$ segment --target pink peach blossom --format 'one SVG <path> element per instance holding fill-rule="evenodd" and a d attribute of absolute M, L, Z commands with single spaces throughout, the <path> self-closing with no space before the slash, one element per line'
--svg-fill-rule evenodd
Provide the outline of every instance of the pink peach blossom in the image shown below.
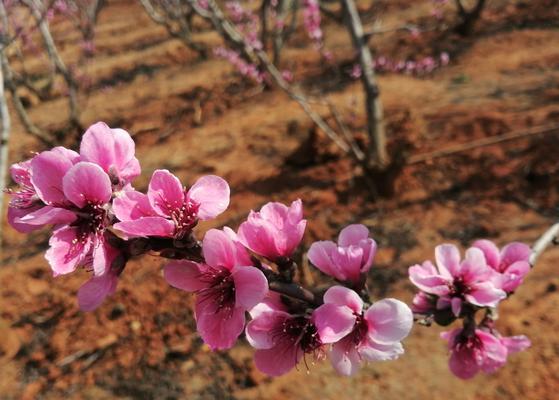
<path fill-rule="evenodd" d="M 219 177 L 211 175 L 205 176 L 197 180 L 188 191 L 184 188 L 178 178 L 166 170 L 157 170 L 153 173 L 149 186 L 147 195 L 134 191 L 125 191 L 119 194 L 115 200 L 113 210 L 116 216 L 121 221 L 113 226 L 129 237 L 155 236 L 164 237 L 172 237 L 176 239 L 182 239 L 187 236 L 200 220 L 210 220 L 226 210 L 229 204 L 230 189 L 226 181 Z"/>
<path fill-rule="evenodd" d="M 49 241 L 50 246 L 45 255 L 55 275 L 66 274 L 72 272 L 80 265 L 92 265 L 95 275 L 103 275 L 110 266 L 112 249 L 106 240 L 105 232 L 110 223 L 108 211 L 108 204 L 112 195 L 110 178 L 98 165 L 88 162 L 78 162 L 65 173 L 62 180 L 62 195 L 53 191 L 53 196 L 61 196 L 59 201 L 70 205 L 65 206 L 75 214 L 75 220 L 68 224 L 60 226 L 53 233 Z"/>
<path fill-rule="evenodd" d="M 465 259 L 461 262 L 458 248 L 450 244 L 444 244 L 436 247 L 435 252 L 437 268 L 429 260 L 420 265 L 415 265 L 409 268 L 409 277 L 413 284 L 425 293 L 437 296 L 437 309 L 451 308 L 455 315 L 459 317 L 464 303 L 468 303 L 477 306 L 495 307 L 502 299 L 506 298 L 506 293 L 495 285 L 493 281 L 496 272 L 487 265 L 482 251 L 474 247 L 467 250 Z"/>
<path fill-rule="evenodd" d="M 246 326 L 246 336 L 249 343 L 256 349 L 254 359 L 256 367 L 265 374 L 272 376 L 280 376 L 292 370 L 306 354 L 311 354 L 316 358 L 321 358 L 323 345 L 321 341 L 312 315 L 291 315 L 272 292 L 264 302 L 259 304 L 250 311 L 252 319 Z"/>
<path fill-rule="evenodd" d="M 203 242 L 203 252 L 205 263 L 199 263 L 183 260 L 171 262 L 164 269 L 164 277 L 170 285 L 179 289 L 196 293 L 196 301 L 195 314 L 198 330 L 204 342 L 214 349 L 227 349 L 232 347 L 245 326 L 245 312 L 253 307 L 263 300 L 268 290 L 267 280 L 262 272 L 253 266 L 249 256 L 244 248 L 240 243 L 233 239 L 235 233 L 226 228 L 225 232 L 213 228 L 206 233 Z"/>
<path fill-rule="evenodd" d="M 532 252 L 529 246 L 523 243 L 515 242 L 508 244 L 500 251 L 494 243 L 488 240 L 479 240 L 473 243 L 473 247 L 479 248 L 484 254 L 488 265 L 497 272 L 496 286 L 509 293 L 513 292 L 522 282 L 524 278 L 530 270 L 530 265 L 529 260 Z"/>
<path fill-rule="evenodd" d="M 505 342 L 490 333 L 480 329 L 476 329 L 472 332 L 468 332 L 460 327 L 451 331 L 441 333 L 442 338 L 448 341 L 448 347 L 451 352 L 451 356 L 449 360 L 449 367 L 452 373 L 462 379 L 470 379 L 481 371 L 488 373 L 494 372 L 506 363 L 508 352 L 508 348 Z"/>
<path fill-rule="evenodd" d="M 365 279 L 365 275 L 371 268 L 376 251 L 377 245 L 375 241 L 369 237 L 369 230 L 364 225 L 354 224 L 346 227 L 340 232 L 337 244 L 331 241 L 321 241 L 313 243 L 308 252 L 308 257 L 311 263 L 324 273 L 333 277 L 340 281 L 348 281 L 355 285 L 357 285 Z"/>
<path fill-rule="evenodd" d="M 74 214 L 66 209 L 70 204 L 63 194 L 62 185 L 63 175 L 80 159 L 78 154 L 62 147 L 56 147 L 51 150 L 42 152 L 26 162 L 15 164 L 11 167 L 11 173 L 14 180 L 20 186 L 19 190 L 10 193 L 12 197 L 8 211 L 8 220 L 15 229 L 25 233 L 38 229 L 46 225 L 52 224 L 69 223 L 76 219 Z"/>
<path fill-rule="evenodd" d="M 330 359 L 337 372 L 343 375 L 352 375 L 357 372 L 362 361 L 371 361 L 392 360 L 398 358 L 404 351 L 400 342 L 408 335 L 413 324 L 413 314 L 407 305 L 397 299 L 386 299 L 376 302 L 364 312 L 363 307 L 363 302 L 357 293 L 347 288 L 340 286 L 332 286 L 324 295 L 324 304 L 315 310 L 313 314 L 315 324 L 322 343 L 333 343 L 330 353 Z"/>
<path fill-rule="evenodd" d="M 139 162 L 135 156 L 135 144 L 129 133 L 122 129 L 116 128 L 110 128 L 103 122 L 97 122 L 89 127 L 83 136 L 80 147 L 80 156 L 82 161 L 88 161 L 98 165 L 109 175 L 113 185 L 121 187 L 132 181 L 135 177 L 139 176 L 141 171 Z"/>
<path fill-rule="evenodd" d="M 281 203 L 271 202 L 263 206 L 259 212 L 251 211 L 246 222 L 244 222 L 239 226 L 238 234 L 240 241 L 248 248 L 254 252 L 271 260 L 277 260 L 284 257 L 290 257 L 293 253 L 301 241 L 303 236 L 307 221 L 303 219 L 302 200 L 296 200 L 288 207 Z"/>

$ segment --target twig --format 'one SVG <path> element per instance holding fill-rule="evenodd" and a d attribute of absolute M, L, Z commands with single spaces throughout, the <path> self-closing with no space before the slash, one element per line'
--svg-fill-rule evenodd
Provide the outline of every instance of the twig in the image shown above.
<path fill-rule="evenodd" d="M 354 0 L 342 0 L 345 16 L 345 20 L 347 28 L 350 33 L 354 47 L 357 49 L 361 71 L 361 80 L 366 96 L 367 130 L 369 138 L 369 150 L 367 156 L 367 161 L 368 167 L 373 166 L 382 169 L 388 165 L 388 155 L 386 151 L 386 136 L 383 119 L 383 111 L 379 96 L 379 92 L 373 67 L 374 65 L 373 58 L 367 43 L 367 39 L 364 34 L 363 28 L 357 7 Z"/>
<path fill-rule="evenodd" d="M 551 133 L 559 131 L 559 125 L 548 125 L 544 126 L 540 126 L 525 130 L 519 130 L 500 135 L 484 138 L 477 140 L 448 147 L 444 149 L 428 153 L 411 156 L 407 161 L 407 165 L 415 164 L 431 160 L 432 159 L 446 157 L 458 153 L 474 149 L 476 148 L 488 146 L 508 141 L 539 134 Z"/>
<path fill-rule="evenodd" d="M 550 245 L 556 241 L 559 236 L 559 222 L 553 225 L 536 241 L 532 247 L 532 253 L 530 257 L 530 266 L 534 267 L 538 259 L 545 249 Z"/>
<path fill-rule="evenodd" d="M 7 186 L 8 172 L 8 159 L 9 141 L 11 129 L 11 123 L 6 99 L 4 89 L 4 76 L 2 67 L 0 64 L 0 120 L 1 124 L 0 145 L 0 215 L 3 215 L 4 190 Z M 0 248 L 1 248 L 3 239 L 2 230 L 3 223 L 0 223 Z M 0 54 L 3 54 L 5 50 L 4 46 L 0 44 Z"/>

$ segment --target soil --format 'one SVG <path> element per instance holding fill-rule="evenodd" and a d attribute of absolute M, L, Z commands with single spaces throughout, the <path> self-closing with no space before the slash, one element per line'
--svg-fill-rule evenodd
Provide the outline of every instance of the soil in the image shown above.
<path fill-rule="evenodd" d="M 317 132 L 302 110 L 279 90 L 265 90 L 240 78 L 226 62 L 213 58 L 202 60 L 149 19 L 135 0 L 112 0 L 100 14 L 96 35 L 96 54 L 85 69 L 92 88 L 83 102 L 83 126 L 101 120 L 132 132 L 143 171 L 136 185 L 142 190 L 155 168 L 168 168 L 187 183 L 208 172 L 227 178 L 233 191 L 230 209 L 219 218 L 196 228 L 200 238 L 209 227 L 227 225 L 236 228 L 250 211 L 273 199 L 286 203 L 301 197 L 309 223 L 302 250 L 316 240 L 333 239 L 344 225 L 361 222 L 369 227 L 380 248 L 369 281 L 373 298 L 396 297 L 410 303 L 415 290 L 407 279 L 407 267 L 433 257 L 434 246 L 444 241 L 466 246 L 479 237 L 489 238 L 501 245 L 514 240 L 532 243 L 557 217 L 559 198 L 558 131 L 526 137 L 405 166 L 395 181 L 395 195 L 375 200 L 351 163 L 321 132 Z M 406 355 L 394 362 L 368 364 L 353 378 L 338 377 L 327 362 L 309 362 L 281 378 L 271 379 L 255 370 L 250 346 L 243 339 L 230 352 L 211 352 L 195 334 L 191 297 L 168 286 L 161 277 L 161 259 L 151 255 L 129 262 L 115 294 L 92 314 L 78 311 L 75 291 L 87 277 L 86 270 L 54 279 L 43 255 L 48 243 L 48 231 L 23 236 L 10 228 L 5 220 L 0 278 L 0 398 L 5 399 L 372 399 L 556 399 L 559 390 L 558 247 L 547 251 L 514 296 L 501 305 L 498 328 L 504 335 L 527 334 L 533 342 L 530 350 L 511 356 L 506 366 L 492 375 L 480 375 L 470 381 L 461 381 L 448 372 L 446 345 L 439 337 L 442 328 L 417 326 L 405 341 Z M 371 43 L 378 53 L 394 58 L 411 58 L 450 52 L 451 64 L 425 76 L 386 73 L 379 76 L 391 153 L 404 158 L 487 137 L 559 124 L 559 1 L 551 0 L 490 1 L 472 36 L 462 38 L 450 30 L 426 32 L 416 39 L 403 32 L 374 37 Z M 298 31 L 283 60 L 309 92 L 327 94 L 358 136 L 364 127 L 361 84 L 348 76 L 354 58 L 345 29 L 327 18 L 324 23 L 327 48 L 332 50 L 334 62 L 327 64 Z M 380 12 L 385 27 L 429 20 L 430 1 L 378 1 L 368 13 L 366 0 L 360 3 L 368 21 Z M 37 124 L 59 134 L 62 142 L 76 147 L 75 135 L 64 135 L 66 102 L 63 92 L 42 102 L 28 95 L 29 113 Z M 14 163 L 43 148 L 15 120 L 9 159 Z M 78 37 L 66 34 L 66 21 L 55 21 L 52 29 L 61 42 L 63 58 L 78 60 Z M 328 281 L 303 262 L 302 279 L 311 286 Z M 201 27 L 195 38 L 209 45 L 219 44 L 219 37 Z M 28 71 L 40 71 L 43 62 L 29 56 Z M 449 11 L 445 23 L 450 26 L 454 17 Z"/>

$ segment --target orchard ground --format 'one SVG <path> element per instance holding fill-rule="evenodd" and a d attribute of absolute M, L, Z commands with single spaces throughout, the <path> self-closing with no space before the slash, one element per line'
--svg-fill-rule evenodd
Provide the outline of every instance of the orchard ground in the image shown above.
<path fill-rule="evenodd" d="M 224 60 L 202 61 L 148 19 L 136 0 L 112 0 L 100 15 L 96 38 L 97 53 L 86 72 L 94 88 L 83 105 L 83 126 L 101 120 L 127 130 L 134 136 L 143 172 L 135 187 L 143 190 L 154 168 L 167 168 L 187 183 L 208 172 L 225 177 L 232 189 L 231 207 L 216 221 L 198 226 L 199 238 L 208 227 L 226 224 L 236 229 L 251 209 L 271 200 L 287 203 L 297 198 L 303 199 L 308 226 L 304 250 L 315 240 L 330 240 L 348 223 L 365 223 L 380 247 L 369 281 L 373 297 L 395 297 L 410 303 L 415 290 L 406 278 L 408 266 L 434 257 L 434 245 L 447 241 L 466 246 L 478 238 L 489 238 L 501 245 L 514 240 L 533 243 L 557 217 L 559 197 L 558 133 L 536 135 L 404 167 L 396 180 L 393 198 L 372 201 L 363 181 L 353 178 L 350 164 L 328 139 L 317 133 L 301 109 L 278 90 L 263 90 L 239 78 Z M 525 334 L 533 341 L 530 350 L 511 356 L 506 366 L 492 376 L 481 375 L 470 381 L 461 381 L 448 372 L 446 343 L 438 337 L 443 328 L 416 326 L 404 344 L 407 353 L 398 361 L 370 364 L 352 379 L 337 376 L 326 360 L 315 365 L 311 359 L 287 375 L 273 380 L 255 370 L 251 348 L 242 340 L 231 352 L 211 352 L 195 334 L 191 296 L 168 286 L 161 276 L 161 259 L 149 256 L 129 263 L 119 282 L 118 292 L 92 314 L 78 311 L 75 293 L 88 274 L 84 271 L 54 279 L 43 256 L 49 238 L 46 231 L 24 236 L 11 229 L 4 218 L 5 238 L 0 261 L 0 397 L 32 399 L 178 398 L 201 399 L 554 399 L 559 391 L 559 319 L 559 248 L 547 250 L 516 294 L 502 305 L 497 326 L 504 335 Z M 404 151 L 411 156 L 486 137 L 559 123 L 559 0 L 492 1 L 471 38 L 431 32 L 415 38 L 403 32 L 372 39 L 378 53 L 397 59 L 450 52 L 452 64 L 425 77 L 385 74 L 379 76 L 391 152 Z M 283 52 L 284 62 L 309 92 L 326 93 L 356 130 L 363 126 L 361 85 L 349 77 L 353 55 L 344 28 L 325 20 L 326 45 L 338 66 L 325 64 L 307 42 L 304 31 L 296 33 L 291 49 Z M 375 1 L 385 27 L 426 18 L 430 11 L 429 1 Z M 28 94 L 31 117 L 40 125 L 55 130 L 63 128 L 65 104 L 63 96 L 42 103 Z M 43 147 L 25 134 L 15 117 L 10 162 L 19 162 Z M 77 37 L 65 36 L 62 54 L 68 61 L 77 58 Z M 324 278 L 307 266 L 299 274 L 308 285 L 320 285 Z M 198 33 L 195 38 L 212 46 L 220 41 L 214 32 Z M 57 21 L 52 29 L 59 38 L 67 22 Z M 29 57 L 28 70 L 40 69 L 42 61 Z"/>

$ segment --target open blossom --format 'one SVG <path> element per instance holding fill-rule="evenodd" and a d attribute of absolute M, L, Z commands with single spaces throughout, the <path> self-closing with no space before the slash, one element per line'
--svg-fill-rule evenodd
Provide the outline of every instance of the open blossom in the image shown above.
<path fill-rule="evenodd" d="M 451 244 L 445 244 L 435 247 L 436 268 L 429 260 L 420 265 L 415 265 L 409 268 L 409 276 L 412 283 L 425 293 L 438 296 L 437 303 L 437 309 L 451 308 L 455 316 L 459 316 L 464 303 L 482 306 L 495 307 L 500 301 L 506 297 L 506 293 L 495 285 L 493 281 L 495 272 L 486 263 L 483 252 L 477 248 L 469 248 L 466 252 L 465 260 L 461 261 L 458 248 Z"/>
<path fill-rule="evenodd" d="M 256 367 L 265 374 L 272 376 L 279 376 L 288 372 L 296 366 L 302 358 L 309 354 L 316 358 L 321 358 L 323 345 L 319 337 L 317 328 L 314 322 L 314 315 L 298 314 L 294 315 L 289 313 L 282 303 L 271 296 L 250 310 L 252 320 L 247 324 L 246 335 L 248 342 L 256 349 L 254 359 Z"/>
<path fill-rule="evenodd" d="M 113 208 L 115 215 L 121 221 L 113 226 L 129 237 L 140 237 L 147 236 L 170 237 L 181 240 L 187 236 L 200 220 L 208 220 L 214 218 L 226 210 L 229 204 L 230 190 L 226 181 L 219 177 L 211 175 L 205 176 L 197 180 L 188 191 L 184 188 L 178 178 L 166 170 L 157 170 L 153 173 L 148 190 L 147 195 L 131 190 L 122 192 L 114 201 Z"/>
<path fill-rule="evenodd" d="M 513 292 L 522 282 L 524 278 L 530 270 L 530 265 L 529 260 L 532 252 L 529 246 L 522 243 L 514 242 L 507 245 L 500 251 L 494 243 L 488 240 L 479 240 L 474 242 L 473 246 L 483 251 L 487 264 L 496 271 L 497 275 L 496 281 L 496 285 L 508 293 Z"/>
<path fill-rule="evenodd" d="M 76 216 L 71 223 L 59 226 L 53 233 L 49 241 L 50 248 L 45 254 L 56 276 L 73 272 L 79 265 L 87 266 L 92 265 L 95 275 L 103 275 L 108 269 L 113 258 L 113 250 L 107 242 L 105 234 L 106 230 L 110 224 L 109 204 L 112 194 L 110 178 L 98 165 L 88 162 L 79 162 L 70 168 L 63 178 L 62 183 L 62 193 L 63 199 L 59 200 Z"/>
<path fill-rule="evenodd" d="M 116 128 L 112 129 L 103 122 L 97 122 L 89 127 L 83 136 L 80 147 L 80 156 L 82 161 L 88 161 L 99 165 L 110 177 L 112 184 L 120 188 L 129 183 L 136 177 L 139 176 L 141 171 L 139 162 L 135 156 L 135 144 L 129 133 L 122 129 Z"/>
<path fill-rule="evenodd" d="M 8 220 L 15 229 L 21 232 L 30 232 L 46 225 L 72 222 L 76 218 L 74 214 L 64 208 L 70 204 L 63 194 L 62 185 L 62 179 L 66 172 L 79 160 L 79 156 L 76 152 L 60 147 L 55 147 L 54 149 L 40 153 L 30 160 L 12 166 L 10 171 L 15 182 L 19 184 L 19 189 L 10 193 L 12 197 L 8 211 Z"/>
<path fill-rule="evenodd" d="M 263 273 L 252 265 L 250 258 L 244 248 L 235 238 L 235 234 L 227 227 L 224 232 L 213 228 L 206 233 L 203 242 L 203 252 L 205 263 L 199 263 L 183 260 L 172 262 L 165 267 L 164 272 L 165 278 L 169 284 L 179 289 L 196 293 L 196 301 L 195 314 L 198 331 L 205 343 L 213 349 L 227 349 L 233 346 L 236 340 L 243 330 L 245 325 L 245 312 L 263 300 L 268 290 L 267 281 Z"/>
<path fill-rule="evenodd" d="M 398 358 L 404 351 L 400 342 L 409 334 L 413 324 L 413 316 L 411 311 L 405 303 L 395 299 L 386 299 L 376 302 L 364 312 L 363 307 L 363 302 L 357 293 L 347 288 L 340 286 L 332 286 L 324 295 L 324 304 L 314 311 L 313 317 L 322 343 L 333 343 L 330 353 L 330 359 L 334 368 L 342 375 L 351 375 L 357 372 L 362 361 L 373 361 L 392 360 Z"/>
<path fill-rule="evenodd" d="M 448 347 L 451 352 L 451 356 L 449 360 L 449 369 L 458 377 L 464 379 L 470 379 L 479 372 L 492 373 L 503 366 L 506 363 L 508 355 L 525 349 L 530 346 L 530 342 L 525 336 L 505 337 L 500 337 L 500 335 L 495 335 L 482 329 L 477 329 L 473 332 L 469 333 L 465 330 L 461 328 L 442 333 L 441 337 L 448 341 Z"/>
<path fill-rule="evenodd" d="M 357 286 L 364 279 L 365 275 L 370 269 L 377 249 L 377 245 L 375 241 L 369 237 L 369 230 L 364 225 L 354 224 L 346 227 L 340 232 L 337 244 L 331 241 L 321 241 L 313 243 L 308 252 L 308 257 L 312 264 L 324 273 L 329 275 L 340 281 L 348 281 Z"/>
<path fill-rule="evenodd" d="M 271 260 L 277 260 L 284 257 L 290 257 L 293 253 L 301 241 L 304 233 L 307 221 L 303 217 L 302 200 L 295 200 L 289 208 L 283 204 L 275 202 L 270 202 L 263 206 L 259 212 L 251 211 L 246 222 L 241 223 L 238 231 L 238 235 L 241 242 L 252 251 Z"/>

